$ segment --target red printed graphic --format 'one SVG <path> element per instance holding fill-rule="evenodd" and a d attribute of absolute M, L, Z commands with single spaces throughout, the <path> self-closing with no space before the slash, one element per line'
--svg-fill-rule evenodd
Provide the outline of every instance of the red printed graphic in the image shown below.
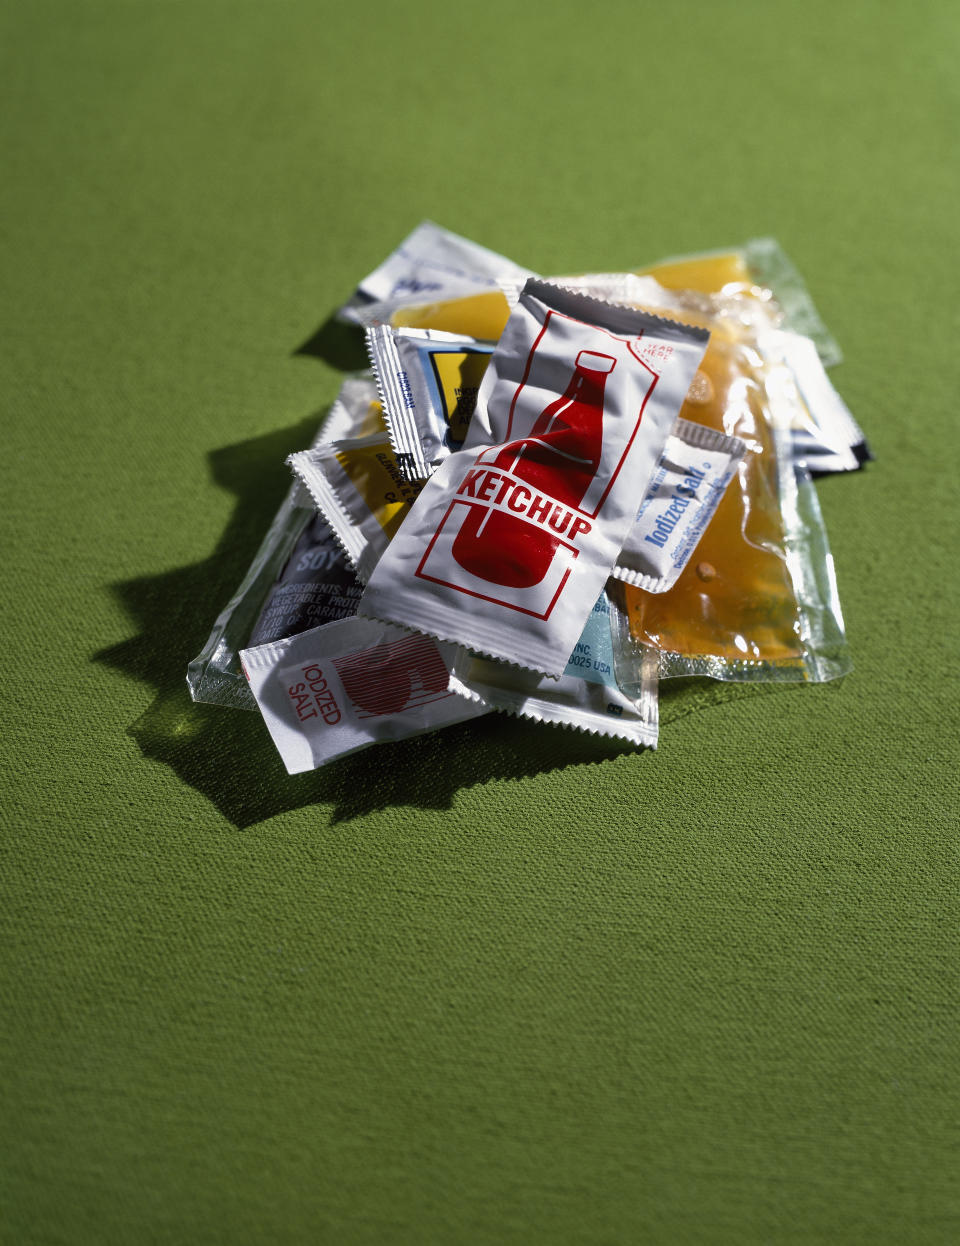
<path fill-rule="evenodd" d="M 434 642 L 426 636 L 416 635 L 332 660 L 346 692 L 357 710 L 358 718 L 392 715 L 454 695 L 448 691 L 448 670 Z"/>
<path fill-rule="evenodd" d="M 543 619 L 549 618 L 579 553 L 579 539 L 589 534 L 637 433 L 645 404 L 658 377 L 637 355 L 638 340 L 623 339 L 597 327 L 589 327 L 551 310 L 529 352 L 520 384 L 513 391 L 507 423 L 509 442 L 481 452 L 463 479 L 417 569 L 417 576 Z M 616 369 L 627 369 L 625 383 L 618 386 L 611 444 L 605 449 L 604 412 L 609 379 Z M 557 395 L 565 354 L 568 360 L 587 334 L 600 349 L 577 349 L 563 393 L 538 410 L 538 395 L 550 390 Z M 621 409 L 625 393 L 635 393 L 636 408 L 628 413 Z"/>
<path fill-rule="evenodd" d="M 583 350 L 578 354 L 573 375 L 563 396 L 549 404 L 534 423 L 527 437 L 507 444 L 498 453 L 495 463 L 570 506 L 578 506 L 600 466 L 603 441 L 604 386 L 617 361 L 613 356 Z"/>

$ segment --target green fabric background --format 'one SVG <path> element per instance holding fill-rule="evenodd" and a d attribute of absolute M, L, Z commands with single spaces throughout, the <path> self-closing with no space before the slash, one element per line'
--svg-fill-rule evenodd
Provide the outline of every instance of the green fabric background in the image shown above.
<path fill-rule="evenodd" d="M 0 1239 L 5 1243 L 661 1244 L 954 1243 L 960 1239 L 957 778 L 957 263 L 960 10 L 953 0 L 575 4 L 346 4 L 248 0 L 8 0 L 0 6 L 0 171 L 3 565 Z M 257 716 L 190 705 L 183 673 L 243 572 L 287 484 L 283 455 L 304 445 L 358 353 L 354 338 L 324 323 L 353 286 L 426 216 L 542 272 L 612 269 L 773 233 L 796 262 L 847 357 L 833 376 L 878 456 L 865 472 L 820 486 L 856 670 L 839 685 L 737 691 L 669 688 L 659 752 L 639 754 L 566 731 L 495 718 L 353 757 L 315 775 L 287 778 Z"/>

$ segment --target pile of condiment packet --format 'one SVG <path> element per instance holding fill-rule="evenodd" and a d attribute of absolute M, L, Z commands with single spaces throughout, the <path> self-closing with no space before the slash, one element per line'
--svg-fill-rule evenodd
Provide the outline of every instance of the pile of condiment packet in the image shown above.
<path fill-rule="evenodd" d="M 771 238 L 627 271 L 543 279 L 479 245 L 425 221 L 360 286 L 338 315 L 365 332 L 371 370 L 348 378 L 312 446 L 290 456 L 292 486 L 243 582 L 186 675 L 194 700 L 259 710 L 289 773 L 307 771 L 359 749 L 500 711 L 654 747 L 658 743 L 658 681 L 690 674 L 731 681 L 833 679 L 851 669 L 833 570 L 812 476 L 856 470 L 870 456 L 862 433 L 826 374 L 841 355 L 791 262 Z"/>

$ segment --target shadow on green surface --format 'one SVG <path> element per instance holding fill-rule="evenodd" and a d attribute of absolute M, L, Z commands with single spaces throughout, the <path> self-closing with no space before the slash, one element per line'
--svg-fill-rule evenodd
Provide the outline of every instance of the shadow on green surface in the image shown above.
<path fill-rule="evenodd" d="M 153 687 L 157 694 L 146 712 L 128 729 L 146 756 L 170 766 L 182 780 L 209 799 L 236 828 L 246 828 L 282 812 L 314 804 L 330 805 L 336 822 L 395 805 L 449 808 L 458 789 L 495 778 L 522 778 L 542 771 L 609 759 L 633 750 L 619 742 L 543 727 L 498 715 L 343 759 L 314 774 L 287 776 L 258 713 L 192 702 L 185 684 L 186 664 L 203 646 L 214 618 L 240 582 L 290 482 L 285 456 L 310 442 L 322 413 L 317 413 L 292 427 L 212 452 L 209 459 L 214 482 L 236 494 L 237 504 L 212 556 L 200 563 L 110 586 L 139 630 L 135 636 L 95 653 L 93 659 Z"/>
<path fill-rule="evenodd" d="M 343 372 L 359 371 L 370 367 L 363 334 L 354 326 L 343 323 L 331 316 L 293 353 L 297 356 L 307 356 L 320 359 Z"/>
<path fill-rule="evenodd" d="M 607 761 L 632 753 L 640 765 L 650 765 L 651 757 L 622 742 L 496 714 L 436 733 L 366 751 L 307 775 L 287 776 L 258 713 L 192 702 L 185 683 L 186 665 L 204 645 L 214 618 L 238 586 L 290 482 L 285 457 L 311 441 L 322 413 L 318 412 L 293 426 L 210 453 L 213 481 L 237 496 L 233 512 L 212 556 L 200 563 L 110 586 L 139 630 L 136 636 L 97 652 L 92 658 L 153 687 L 157 694 L 147 711 L 128 729 L 145 755 L 169 766 L 186 783 L 209 799 L 236 828 L 247 828 L 285 811 L 316 804 L 330 807 L 334 823 L 393 806 L 441 809 L 450 807 L 458 790 L 494 779 L 522 779 L 535 774 Z M 661 690 L 661 719 L 667 723 L 709 705 L 771 690 L 772 685 L 732 686 L 697 680 L 672 681 Z"/>

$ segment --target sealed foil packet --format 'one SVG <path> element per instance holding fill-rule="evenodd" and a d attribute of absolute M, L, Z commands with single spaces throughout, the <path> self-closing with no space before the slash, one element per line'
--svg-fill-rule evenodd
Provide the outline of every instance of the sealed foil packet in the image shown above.
<path fill-rule="evenodd" d="M 552 675 L 560 675 L 620 551 L 706 345 L 709 332 L 529 281 L 489 363 L 463 449 L 447 458 L 426 485 L 374 571 L 361 602 L 361 613 L 459 642 L 476 651 Z"/>
<path fill-rule="evenodd" d="M 689 562 L 748 448 L 743 440 L 679 417 L 666 445 L 612 573 L 615 578 L 657 594 L 669 589 Z"/>
<path fill-rule="evenodd" d="M 425 480 L 448 454 L 462 447 L 493 346 L 468 337 L 433 330 L 405 329 L 377 326 L 366 330 L 367 347 L 380 395 L 385 418 L 401 470 L 412 480 Z"/>
<path fill-rule="evenodd" d="M 295 774 L 310 770 L 379 742 L 398 740 L 487 714 L 488 707 L 450 690 L 449 676 L 452 648 L 423 635 L 367 619 L 353 618 L 331 623 L 300 635 L 243 651 L 240 656 L 250 688 L 288 773 Z"/>
<path fill-rule="evenodd" d="M 361 580 L 366 581 L 420 491 L 420 484 L 408 481 L 401 472 L 396 455 L 387 434 L 318 445 L 289 457 L 288 464 L 314 501 Z"/>

